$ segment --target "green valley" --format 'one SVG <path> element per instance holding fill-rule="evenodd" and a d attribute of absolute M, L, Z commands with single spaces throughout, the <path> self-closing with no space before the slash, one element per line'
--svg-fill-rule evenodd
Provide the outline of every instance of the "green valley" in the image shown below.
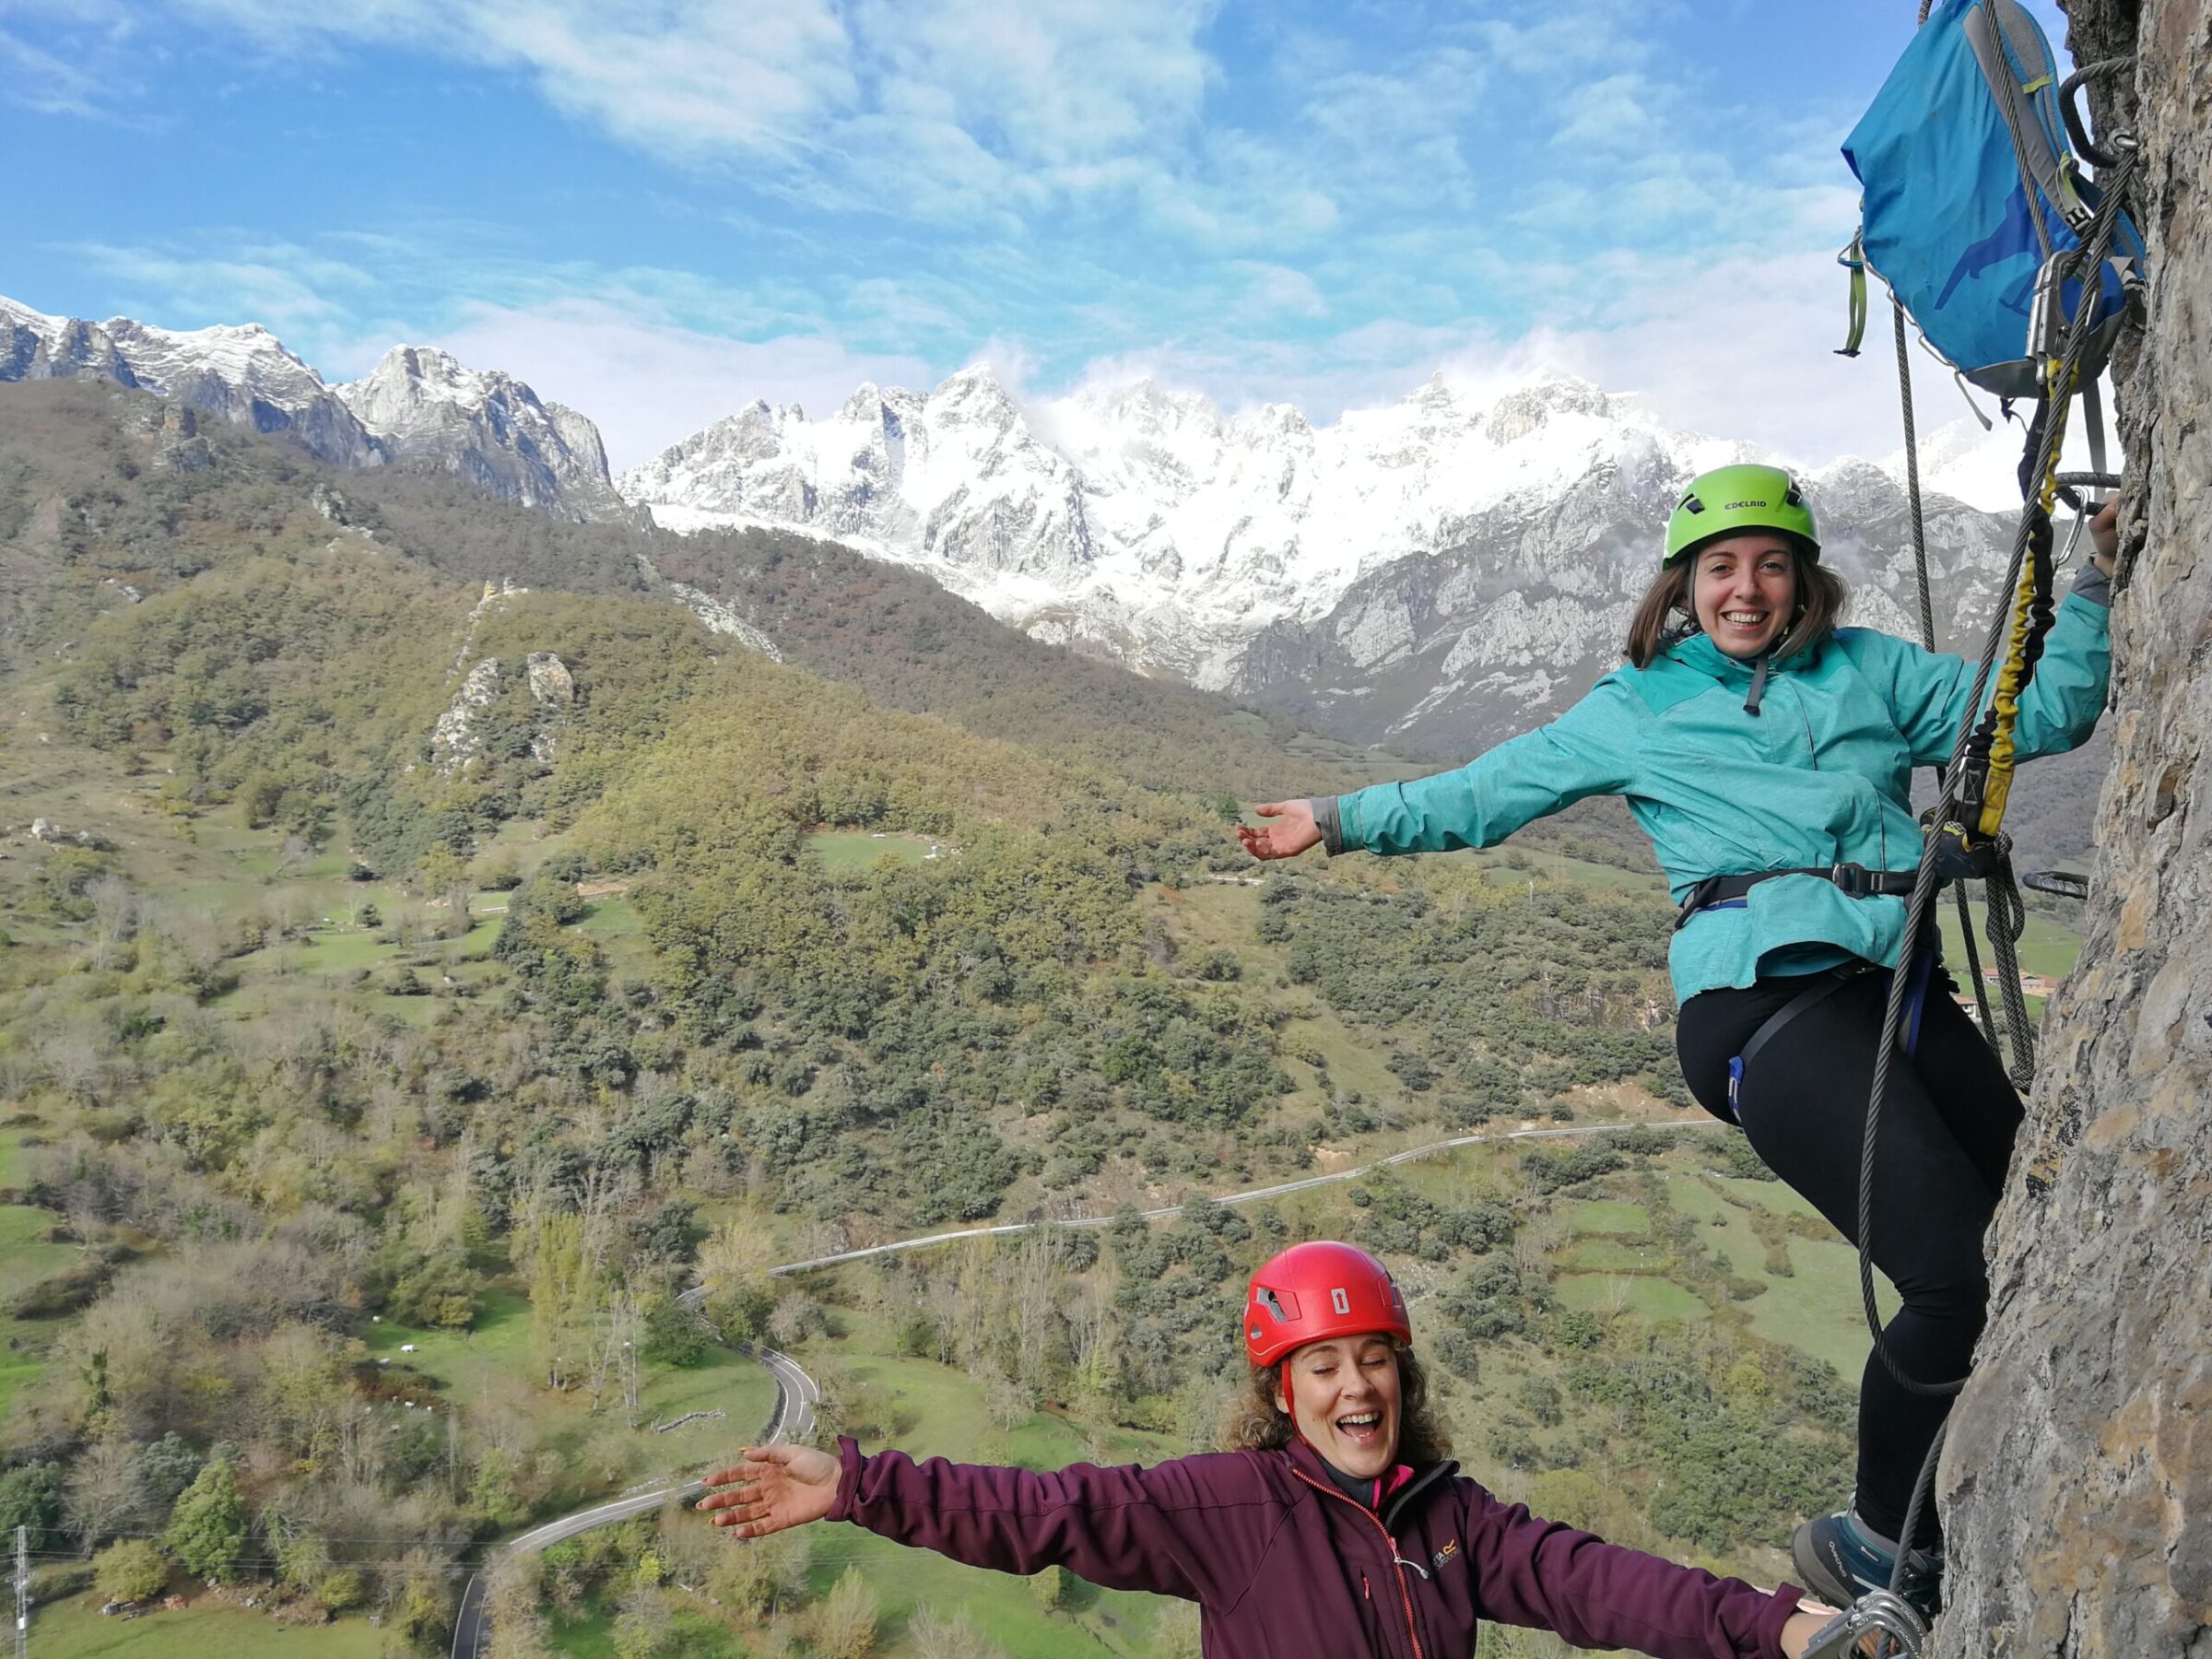
<path fill-rule="evenodd" d="M 41 1651 L 166 1657 L 265 1643 L 312 1656 L 446 1653 L 459 1588 L 505 1537 L 601 1499 L 712 1466 L 760 1430 L 774 1391 L 740 1344 L 773 1344 L 821 1382 L 823 1433 L 1030 1466 L 1146 1459 L 1210 1445 L 1236 1382 L 1238 1298 L 1256 1262 L 1301 1236 L 1363 1241 L 1403 1276 L 1469 1472 L 1544 1513 L 1771 1582 L 1790 1522 L 1846 1489 L 1861 1329 L 1853 1255 L 1721 1126 L 1697 1124 L 1674 1064 L 1665 889 L 1595 818 L 1477 855 L 1254 866 L 1230 833 L 1243 804 L 1405 776 L 1404 762 L 1017 636 L 918 577 L 794 536 L 553 524 L 443 479 L 326 471 L 294 449 L 231 429 L 177 443 L 139 395 L 100 385 L 0 385 L 0 1525 L 30 1529 Z M 1149 1598 L 972 1573 L 847 1530 L 740 1551 L 680 1511 L 582 1534 L 516 1566 L 493 1593 L 501 1657 L 674 1654 L 1195 1653 L 1188 1613 Z M 1030 1232 L 793 1275 L 779 1265 L 965 1226 L 1019 1222 Z M 1465 1136 L 1490 1137 L 1382 1171 L 1245 1206 L 1213 1200 Z M 676 603 L 674 582 L 743 609 L 773 657 Z M 98 1612 L 148 1545 L 159 1559 L 143 1618 Z M 2036 912 L 2030 966 L 2063 971 L 2075 944 L 2055 910 Z M 1557 1652 L 1550 1640 L 1493 1630 L 1485 1659 Z"/>

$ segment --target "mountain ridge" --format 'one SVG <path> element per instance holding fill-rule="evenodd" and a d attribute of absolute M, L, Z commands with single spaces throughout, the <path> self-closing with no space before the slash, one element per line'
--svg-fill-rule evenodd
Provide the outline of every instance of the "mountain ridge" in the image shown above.
<path fill-rule="evenodd" d="M 102 323 L 50 315 L 0 295 L 0 381 L 93 377 L 163 396 L 258 431 L 288 436 L 323 460 L 357 470 L 395 465 L 456 473 L 496 494 L 566 520 L 641 522 L 612 488 L 599 430 L 585 416 L 538 397 L 534 389 L 500 370 L 472 371 L 436 348 L 396 346 L 361 380 L 335 386 L 258 323 L 174 332 L 120 316 Z"/>

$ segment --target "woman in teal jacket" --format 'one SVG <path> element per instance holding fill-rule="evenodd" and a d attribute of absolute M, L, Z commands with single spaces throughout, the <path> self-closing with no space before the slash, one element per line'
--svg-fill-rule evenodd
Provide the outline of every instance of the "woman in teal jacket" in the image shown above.
<path fill-rule="evenodd" d="M 1741 1124 L 1765 1162 L 1855 1240 L 1859 1151 L 1890 971 L 1899 960 L 1921 834 L 1909 795 L 1912 768 L 1947 762 L 1972 689 L 1973 665 L 1873 630 L 1838 628 L 1844 584 L 1820 563 L 1817 524 L 1794 483 L 1780 469 L 1739 465 L 1694 478 L 1670 518 L 1662 572 L 1633 619 L 1622 666 L 1550 724 L 1498 746 L 1458 771 L 1337 797 L 1259 806 L 1269 825 L 1238 831 L 1254 857 L 1290 857 L 1312 846 L 1394 853 L 1493 846 L 1525 824 L 1592 794 L 1619 794 L 1650 839 L 1683 915 L 1670 947 L 1680 1059 L 1692 1091 L 1714 1114 Z M 1912 1376 L 1934 1381 L 1964 1374 L 1987 1310 L 1982 1240 L 1994 1212 L 2022 1107 L 1987 1045 L 1949 996 L 1929 997 L 1912 1061 L 1893 1080 L 1877 1169 L 1873 1254 L 1903 1300 L 1886 1343 Z M 1946 1404 L 1910 1393 L 1870 1356 L 1861 1390 L 1858 1485 L 1852 1506 L 1799 1528 L 1795 1562 L 1816 1592 L 1842 1602 L 1888 1580 L 1900 1547 L 1909 1546 L 1907 1588 L 1932 1605 L 1942 1561 L 1932 1508 L 1914 1539 L 1900 1540 L 1910 1493 Z M 2065 751 L 2086 739 L 2104 704 L 2109 664 L 2105 577 L 2115 535 L 2110 506 L 2091 526 L 2099 552 L 2059 612 L 2017 721 L 2016 746 L 2023 758 Z M 1787 1035 L 1746 1055 L 1758 1033 L 1787 1007 Z"/>

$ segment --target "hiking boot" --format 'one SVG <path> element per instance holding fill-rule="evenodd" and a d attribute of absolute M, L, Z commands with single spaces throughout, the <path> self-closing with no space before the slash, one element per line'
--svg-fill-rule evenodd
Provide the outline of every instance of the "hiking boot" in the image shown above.
<path fill-rule="evenodd" d="M 1808 1520 L 1795 1531 L 1791 1547 L 1794 1564 L 1808 1591 L 1839 1607 L 1847 1607 L 1869 1590 L 1888 1589 L 1898 1557 L 1898 1545 L 1866 1526 L 1851 1510 Z M 1932 1619 L 1941 1607 L 1940 1590 L 1944 1561 L 1940 1552 L 1909 1550 L 1898 1594 L 1924 1617 Z"/>

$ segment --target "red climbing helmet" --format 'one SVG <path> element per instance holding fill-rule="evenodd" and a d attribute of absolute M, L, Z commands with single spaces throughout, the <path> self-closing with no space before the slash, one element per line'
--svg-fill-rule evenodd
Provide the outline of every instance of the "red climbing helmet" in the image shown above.
<path fill-rule="evenodd" d="M 1256 1271 L 1248 1287 L 1244 1324 L 1247 1357 L 1253 1367 L 1270 1366 L 1299 1347 L 1336 1336 L 1383 1334 L 1410 1345 L 1411 1328 L 1403 1298 L 1382 1263 L 1368 1252 L 1349 1244 L 1325 1241 L 1299 1244 L 1277 1254 Z"/>

